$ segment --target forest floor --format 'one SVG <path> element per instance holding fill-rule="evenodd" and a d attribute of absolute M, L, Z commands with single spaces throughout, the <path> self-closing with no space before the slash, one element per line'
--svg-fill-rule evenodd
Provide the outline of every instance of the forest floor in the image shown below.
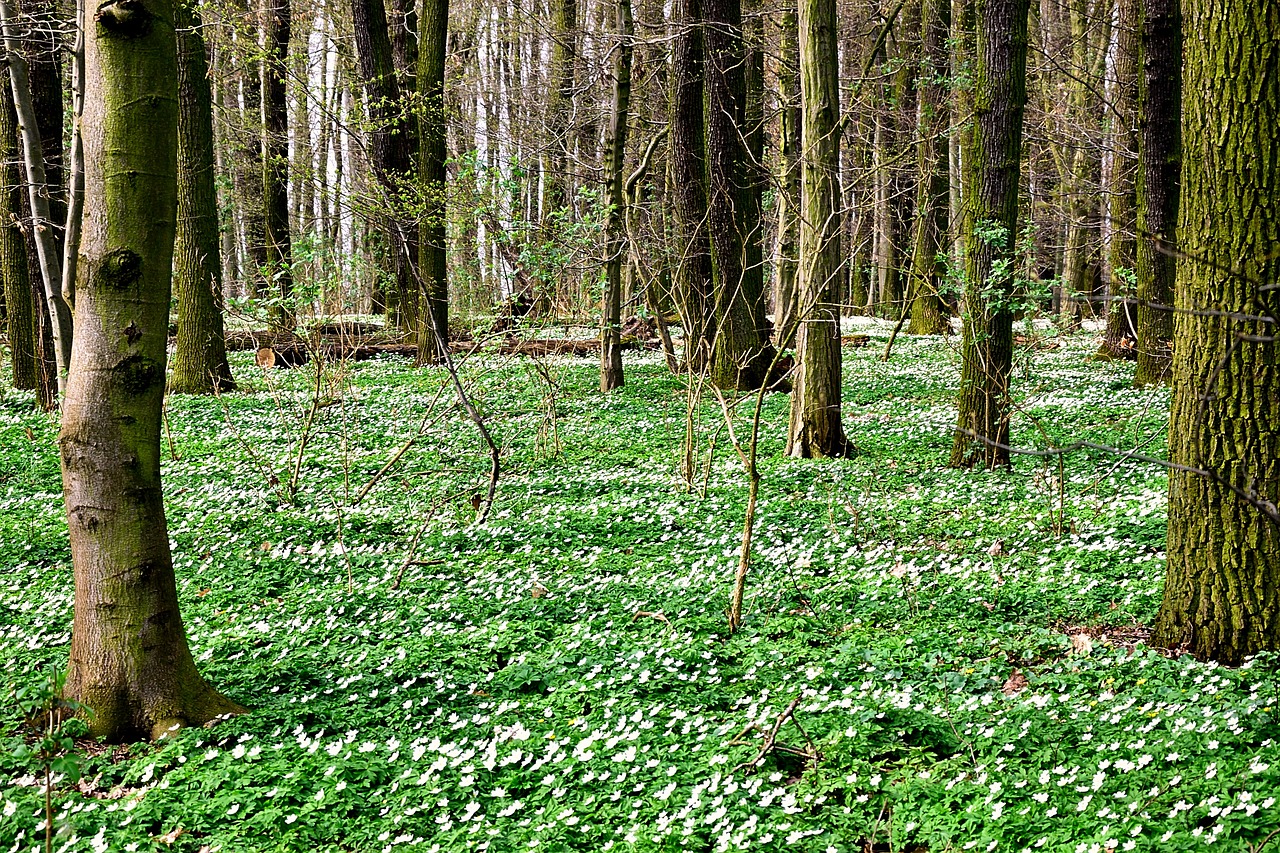
<path fill-rule="evenodd" d="M 844 422 L 859 451 L 847 461 L 815 462 L 783 458 L 788 395 L 765 397 L 760 432 L 761 494 L 742 630 L 729 637 L 725 614 L 742 534 L 747 480 L 712 394 L 691 407 L 684 379 L 668 374 L 659 353 L 627 353 L 627 388 L 602 398 L 595 360 L 478 357 L 460 370 L 501 449 L 502 475 L 488 520 L 474 524 L 487 484 L 487 449 L 453 401 L 445 372 L 391 359 L 263 372 L 236 353 L 239 392 L 217 398 L 169 398 L 166 423 L 166 498 L 183 610 L 193 650 L 207 679 L 253 712 L 160 745 L 76 746 L 84 779 L 58 779 L 53 796 L 54 849 L 68 851 L 630 851 L 1076 851 L 1280 849 L 1280 682 L 1273 657 L 1234 670 L 1169 656 L 1143 644 L 1163 587 L 1167 479 L 1162 468 L 1096 452 L 1017 458 L 1011 472 L 946 470 L 959 362 L 955 340 L 899 338 L 891 362 L 879 361 L 889 326 L 866 321 L 871 346 L 846 350 Z M 54 421 L 32 410 L 30 397 L 7 390 L 0 399 L 0 687 L 6 695 L 65 666 L 73 611 Z M 1014 442 L 1031 450 L 1085 440 L 1163 457 L 1169 392 L 1131 388 L 1131 365 L 1091 362 L 1097 336 L 1077 335 L 1018 350 Z M 43 776 L 18 748 L 26 737 L 8 700 L 0 708 L 0 851 L 44 849 Z M 687 420 L 692 421 L 697 469 L 691 489 L 680 472 Z M 751 402 L 741 406 L 734 434 L 748 435 Z"/>

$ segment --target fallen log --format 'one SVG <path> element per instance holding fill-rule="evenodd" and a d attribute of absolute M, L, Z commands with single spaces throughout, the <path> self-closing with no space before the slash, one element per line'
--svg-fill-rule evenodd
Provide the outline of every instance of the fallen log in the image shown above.
<path fill-rule="evenodd" d="M 601 341 L 597 339 L 536 339 L 520 340 L 513 338 L 507 338 L 497 351 L 504 355 L 524 355 L 536 357 L 558 355 L 571 355 L 579 357 L 598 355 L 601 351 Z M 656 341 L 641 341 L 631 338 L 622 340 L 621 346 L 623 350 L 636 349 L 658 350 L 662 346 Z"/>
<path fill-rule="evenodd" d="M 307 363 L 310 357 L 306 349 L 299 345 L 267 346 L 260 347 L 255 353 L 255 364 L 263 369 L 280 368 L 278 369 L 294 368 Z"/>

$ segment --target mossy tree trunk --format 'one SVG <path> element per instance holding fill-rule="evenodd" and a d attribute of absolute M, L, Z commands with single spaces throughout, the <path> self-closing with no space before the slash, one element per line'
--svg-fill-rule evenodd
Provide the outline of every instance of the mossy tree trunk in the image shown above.
<path fill-rule="evenodd" d="M 670 165 L 673 187 L 676 267 L 674 292 L 685 334 L 685 360 L 689 371 L 700 372 L 709 365 L 712 342 L 715 336 L 713 278 L 710 242 L 707 226 L 706 138 L 704 114 L 704 48 L 701 0 L 677 0 L 674 18 L 676 30 L 672 50 L 670 115 L 671 141 Z"/>
<path fill-rule="evenodd" d="M 798 311 L 797 260 L 800 221 L 799 214 L 801 179 L 799 162 L 801 147 L 801 105 L 797 11 L 789 6 L 782 11 L 779 38 L 778 81 L 779 114 L 778 145 L 778 190 L 776 196 L 777 234 L 775 256 L 774 316 L 775 340 L 780 348 L 789 348 L 794 344 Z"/>
<path fill-rule="evenodd" d="M 792 457 L 837 457 L 845 455 L 849 446 L 841 423 L 842 381 L 839 290 L 844 279 L 840 237 L 839 126 L 839 98 L 835 0 L 800 0 L 798 19 L 799 60 L 803 109 L 802 124 L 802 207 L 799 254 L 799 304 L 797 342 L 798 361 L 793 389 L 787 452 Z"/>
<path fill-rule="evenodd" d="M 1009 464 L 1009 386 L 1012 362 L 1012 311 L 1024 105 L 1026 97 L 1025 67 L 1027 46 L 1028 0 L 978 0 L 975 11 L 976 51 L 973 69 L 973 127 L 968 136 L 965 182 L 966 273 L 962 347 L 962 366 L 958 421 L 950 461 L 952 467 L 984 466 L 990 468 Z"/>
<path fill-rule="evenodd" d="M 1143 0 L 1141 48 L 1142 64 L 1139 94 L 1140 127 L 1137 196 L 1138 243 L 1137 248 L 1137 333 L 1138 363 L 1134 381 L 1139 385 L 1169 382 L 1172 362 L 1173 317 L 1171 312 L 1177 268 L 1175 238 L 1179 212 L 1181 158 L 1181 80 L 1183 53 L 1182 20 L 1179 0 Z"/>
<path fill-rule="evenodd" d="M 1153 643 L 1234 666 L 1259 651 L 1280 649 L 1280 513 L 1280 363 L 1275 325 L 1280 313 L 1275 283 L 1280 280 L 1280 219 L 1274 215 L 1280 194 L 1280 87 L 1259 83 L 1275 80 L 1280 68 L 1280 5 L 1231 0 L 1217 4 L 1187 4 L 1183 118 L 1185 138 L 1178 248 L 1170 458 L 1180 468 L 1170 471 L 1168 566 L 1163 602 L 1154 627 Z"/>
<path fill-rule="evenodd" d="M 271 327 L 276 331 L 291 331 L 297 324 L 293 295 L 292 245 L 287 194 L 289 175 L 288 142 L 288 107 L 285 76 L 288 72 L 288 53 L 292 30 L 290 0 L 262 0 L 262 27 L 265 52 L 261 76 L 261 97 L 263 121 L 262 151 L 263 155 L 262 191 L 265 235 L 265 260 L 268 279 L 267 295 L 271 301 L 268 313 Z"/>
<path fill-rule="evenodd" d="M 947 307 L 940 294 L 947 268 L 940 254 L 944 251 L 948 225 L 949 176 L 947 138 L 949 115 L 947 105 L 949 84 L 947 43 L 951 19 L 950 0 L 921 0 L 922 68 L 917 80 L 917 194 L 911 277 L 907 291 L 911 294 L 909 334 L 933 335 L 945 333 L 950 327 Z"/>
<path fill-rule="evenodd" d="M 31 281 L 23 235 L 19 226 L 21 211 L 21 181 L 18 168 L 17 120 L 6 70 L 0 70 L 0 278 L 2 282 L 14 388 L 29 390 L 38 388 L 38 357 L 36 346 Z"/>
<path fill-rule="evenodd" d="M 75 609 L 66 696 L 91 708 L 90 733 L 116 742 L 163 735 L 174 727 L 198 725 L 242 709 L 213 690 L 198 673 L 188 647 L 179 610 L 160 484 L 160 429 L 176 208 L 177 60 L 173 6 L 169 0 L 113 0 L 98 7 L 86 31 L 86 89 L 82 122 L 85 169 L 84 225 L 77 285 L 77 333 L 60 437 L 64 490 L 75 579 Z"/>
<path fill-rule="evenodd" d="M 201 34 L 201 21 L 183 2 L 174 7 L 177 22 L 179 115 L 178 120 L 178 210 L 172 281 L 177 303 L 177 336 L 168 385 L 173 393 L 205 394 L 234 389 L 235 385 L 227 360 L 222 309 L 222 273 L 216 191 L 211 91 L 205 42 Z"/>
<path fill-rule="evenodd" d="M 447 350 L 449 335 L 449 293 L 447 279 L 445 189 L 446 170 L 445 61 L 448 27 L 448 0 L 424 0 L 419 21 L 418 87 L 422 111 L 419 126 L 421 173 L 426 200 L 426 207 L 420 231 L 419 266 L 423 299 L 420 345 L 420 359 L 432 361 L 442 358 Z"/>
<path fill-rule="evenodd" d="M 604 393 L 624 386 L 621 332 L 622 271 L 627 251 L 626 226 L 625 164 L 631 91 L 631 69 L 634 35 L 634 26 L 630 0 L 616 0 L 616 26 L 619 42 L 614 54 L 612 109 L 605 142 L 605 171 L 610 206 L 607 218 L 605 248 L 606 256 L 604 289 L 602 301 L 600 387 Z"/>

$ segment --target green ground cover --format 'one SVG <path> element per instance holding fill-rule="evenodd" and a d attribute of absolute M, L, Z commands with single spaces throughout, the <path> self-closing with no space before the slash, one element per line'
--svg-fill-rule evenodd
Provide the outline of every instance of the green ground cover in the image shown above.
<path fill-rule="evenodd" d="M 626 390 L 602 399 L 594 361 L 548 361 L 549 381 L 528 362 L 473 360 L 462 370 L 502 449 L 503 474 L 488 522 L 473 524 L 487 469 L 484 445 L 450 402 L 442 373 L 388 360 L 264 375 L 240 358 L 235 369 L 246 390 L 217 399 L 169 399 L 166 494 L 184 617 L 204 674 L 254 713 L 165 742 L 110 749 L 80 743 L 82 782 L 60 781 L 54 800 L 55 849 L 70 851 L 787 850 L 1072 851 L 1261 849 L 1278 829 L 1280 679 L 1271 658 L 1232 670 L 1156 653 L 1141 642 L 1162 590 L 1166 479 L 1160 468 L 1097 453 L 1018 458 L 1011 473 L 946 471 L 958 364 L 953 342 L 901 339 L 889 364 L 877 360 L 887 328 L 872 326 L 873 346 L 846 352 L 846 424 L 860 451 L 849 461 L 814 463 L 781 457 L 789 397 L 773 394 L 763 404 L 761 501 L 742 632 L 727 637 L 725 616 L 747 489 L 714 399 L 693 413 L 701 470 L 691 491 L 680 477 L 687 390 L 652 354 L 629 357 Z M 0 400 L 0 685 L 6 696 L 64 666 L 71 627 L 72 589 L 53 423 L 12 390 Z M 1131 366 L 1089 362 L 1096 339 L 1076 335 L 1019 355 L 1015 441 L 1030 449 L 1084 439 L 1163 456 L 1168 391 L 1131 389 Z M 43 850 L 45 815 L 37 764 L 18 755 L 26 734 L 11 702 L 0 717 L 0 851 Z M 354 499 L 400 447 L 422 434 L 357 505 Z"/>

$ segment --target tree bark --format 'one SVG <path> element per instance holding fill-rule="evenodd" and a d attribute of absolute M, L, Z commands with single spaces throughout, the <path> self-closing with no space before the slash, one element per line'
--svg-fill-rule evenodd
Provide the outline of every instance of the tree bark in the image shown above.
<path fill-rule="evenodd" d="M 222 282 L 213 141 L 212 102 L 206 47 L 201 32 L 201 20 L 182 2 L 175 6 L 178 52 L 178 162 L 177 185 L 178 207 L 172 281 L 177 303 L 177 336 L 168 385 L 173 393 L 207 394 L 235 389 L 226 353 L 222 307 Z"/>
<path fill-rule="evenodd" d="M 801 94 L 797 10 L 789 6 L 782 13 L 779 43 L 778 78 L 779 112 L 778 149 L 777 236 L 775 252 L 774 323 L 775 339 L 779 348 L 789 348 L 794 345 L 799 306 L 797 287 L 797 258 L 800 222 L 799 210 L 801 193 L 800 155 L 801 151 Z"/>
<path fill-rule="evenodd" d="M 419 269 L 426 308 L 420 330 L 420 357 L 431 362 L 447 354 L 449 334 L 449 293 L 447 279 L 445 201 L 446 129 L 444 106 L 445 86 L 445 63 L 448 17 L 448 0 L 424 0 L 420 22 L 419 41 L 418 90 L 422 100 L 422 118 L 419 125 L 422 179 L 427 197 L 427 208 L 420 232 Z"/>
<path fill-rule="evenodd" d="M 797 343 L 798 360 L 793 391 L 787 452 L 792 457 L 837 457 L 846 455 L 849 446 L 841 422 L 842 387 L 840 317 L 838 295 L 843 278 L 840 245 L 841 218 L 839 208 L 839 98 L 835 0 L 800 0 L 798 17 L 799 57 L 802 100 L 802 214 L 800 228 L 799 273 L 800 304 Z"/>
<path fill-rule="evenodd" d="M 0 279 L 2 283 L 12 370 L 13 387 L 30 391 L 38 387 L 38 356 L 36 345 L 30 273 L 23 234 L 20 225 L 21 208 L 21 181 L 18 168 L 17 123 L 7 70 L 0 70 L 0 205 Z"/>
<path fill-rule="evenodd" d="M 415 273 L 417 240 L 409 240 L 409 230 L 400 224 L 397 202 L 412 171 L 411 148 L 396 72 L 384 0 L 351 0 L 354 39 L 360 74 L 364 81 L 365 104 L 370 125 L 368 155 L 369 165 L 382 191 L 369 219 L 378 221 L 391 239 L 392 259 L 396 291 L 396 321 L 405 332 L 417 330 L 419 321 L 419 290 Z"/>
<path fill-rule="evenodd" d="M 719 389 L 754 390 L 764 383 L 772 355 L 772 345 L 761 337 L 756 318 L 759 293 L 753 292 L 748 279 L 746 241 L 757 235 L 744 233 L 747 184 L 744 137 L 746 99 L 741 0 L 708 0 L 704 4 L 706 154 L 708 195 L 707 218 L 711 249 L 716 328 L 712 347 L 710 377 Z"/>
<path fill-rule="evenodd" d="M 949 331 L 948 311 L 940 293 L 946 274 L 946 265 L 940 258 L 948 231 L 948 196 L 949 192 L 947 134 L 948 64 L 947 43 L 951 22 L 950 0 L 923 0 L 921 5 L 922 65 L 917 94 L 917 194 L 911 277 L 908 290 L 911 295 L 909 334 L 936 335 Z"/>
<path fill-rule="evenodd" d="M 974 125 L 968 136 L 965 215 L 966 253 L 965 309 L 962 344 L 962 367 L 958 422 L 950 460 L 952 467 L 969 467 L 980 464 L 990 468 L 1009 464 L 1009 385 L 1012 362 L 1013 276 L 1018 228 L 1018 208 L 1027 43 L 1028 0 L 978 0 L 976 7 L 977 32 L 973 90 Z"/>
<path fill-rule="evenodd" d="M 572 122 L 578 49 L 577 44 L 577 0 L 552 0 L 552 18 L 549 92 L 545 123 L 549 137 L 542 212 L 544 224 L 550 224 L 548 217 L 571 214 L 572 184 L 570 179 L 572 164 L 573 134 Z"/>
<path fill-rule="evenodd" d="M 27 180 L 27 199 L 34 224 L 32 238 L 35 250 L 34 267 L 39 271 L 44 293 L 44 308 L 49 312 L 49 325 L 57 366 L 57 382 L 61 392 L 70 360 L 73 328 L 71 312 L 61 297 L 61 248 L 57 239 L 62 217 L 55 218 L 55 214 L 64 214 L 64 209 L 51 202 L 48 191 L 51 177 L 46 169 L 44 135 L 56 138 L 58 156 L 51 164 L 54 168 L 53 180 L 60 180 L 60 127 L 56 134 L 48 128 L 50 108 L 38 109 L 23 45 L 18 36 L 14 13 L 10 0 L 0 0 L 0 23 L 9 57 L 9 82 L 17 116 Z M 42 91 L 43 100 L 48 101 L 48 91 Z M 60 99 L 60 85 L 56 91 Z"/>
<path fill-rule="evenodd" d="M 622 267 L 626 257 L 625 211 L 626 203 L 624 167 L 625 163 L 631 90 L 631 66 L 634 36 L 634 25 L 630 0 L 616 0 L 617 30 L 619 41 L 615 54 L 614 70 L 613 102 L 607 135 L 605 168 L 610 204 L 606 225 L 606 247 L 605 280 L 602 305 L 600 388 L 606 393 L 624 385 L 621 342 Z"/>
<path fill-rule="evenodd" d="M 164 0 L 101 4 L 86 34 L 86 93 L 83 119 L 86 190 L 77 304 L 78 339 L 69 376 L 60 441 L 64 490 L 75 579 L 75 610 L 66 696 L 91 708 L 90 733 L 113 742 L 163 736 L 183 725 L 197 725 L 244 710 L 214 691 L 195 669 L 179 611 L 160 484 L 160 428 L 176 207 L 177 63 L 172 3 Z"/>
<path fill-rule="evenodd" d="M 685 361 L 690 371 L 699 372 L 709 366 L 711 348 L 715 335 L 713 277 L 710 242 L 707 226 L 706 139 L 703 100 L 705 68 L 701 0 L 677 0 L 671 79 L 671 166 L 676 229 L 676 258 L 675 293 L 685 334 Z"/>
<path fill-rule="evenodd" d="M 288 146 L 288 110 L 286 80 L 291 29 L 290 0 L 263 0 L 262 11 L 263 42 L 266 52 L 261 67 L 261 99 L 263 114 L 262 142 L 263 164 L 262 191 L 264 218 L 265 264 L 269 282 L 268 291 L 270 300 L 268 312 L 272 329 L 276 331 L 292 331 L 297 322 L 293 293 L 292 247 L 287 192 L 289 177 Z"/>
<path fill-rule="evenodd" d="M 1175 237 L 1179 213 L 1180 179 L 1183 151 L 1181 140 L 1181 79 L 1183 56 L 1182 19 L 1179 0 L 1143 0 L 1142 57 L 1139 97 L 1140 124 L 1137 199 L 1138 242 L 1137 247 L 1137 344 L 1138 354 L 1135 384 L 1142 385 L 1166 383 L 1171 374 L 1174 323 L 1171 311 L 1177 267 Z"/>
<path fill-rule="evenodd" d="M 1100 359 L 1125 358 L 1135 352 L 1136 332 L 1136 307 L 1133 301 L 1134 291 L 1128 277 L 1134 275 L 1135 257 L 1136 203 L 1135 176 L 1137 165 L 1137 117 L 1141 0 L 1119 0 L 1115 57 L 1111 82 L 1113 109 L 1110 134 L 1112 157 L 1106 200 L 1111 229 L 1107 257 L 1108 286 L 1107 327 L 1098 354 Z"/>
<path fill-rule="evenodd" d="M 1275 143 L 1280 130 L 1280 88 L 1258 82 L 1273 79 L 1280 64 L 1280 5 L 1231 0 L 1216 4 L 1187 4 L 1184 70 L 1182 201 L 1179 224 L 1170 459 L 1181 468 L 1170 471 L 1168 566 L 1163 602 L 1153 630 L 1153 643 L 1233 666 L 1259 651 L 1280 649 L 1280 453 L 1280 372 L 1275 331 L 1280 305 L 1274 287 L 1280 279 L 1280 221 L 1274 214 L 1280 193 L 1280 160 Z"/>

